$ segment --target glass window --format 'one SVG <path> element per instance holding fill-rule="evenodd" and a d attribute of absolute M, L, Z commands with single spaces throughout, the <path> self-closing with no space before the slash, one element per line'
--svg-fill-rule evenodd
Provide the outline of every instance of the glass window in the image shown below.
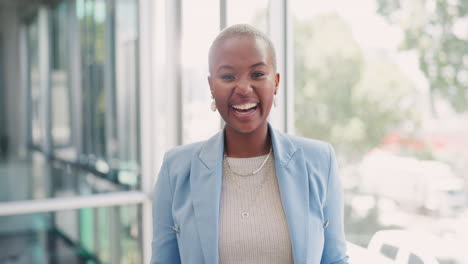
<path fill-rule="evenodd" d="M 250 24 L 256 27 L 264 32 L 268 32 L 268 12 L 269 0 L 227 0 L 227 13 L 227 26 L 235 24 L 244 23 Z"/>
<path fill-rule="evenodd" d="M 466 58 L 468 33 L 458 28 L 466 11 L 458 1 L 411 1 L 400 4 L 396 1 L 363 1 L 357 4 L 347 1 L 316 1 L 292 0 L 291 5 L 293 23 L 295 112 L 295 130 L 299 135 L 331 142 L 336 148 L 345 195 L 345 228 L 348 240 L 365 247 L 375 232 L 382 229 L 409 229 L 416 227 L 434 236 L 448 247 L 455 248 L 468 238 L 468 233 L 463 222 L 467 220 L 466 185 L 468 166 L 467 80 L 464 76 L 468 69 Z"/>
<path fill-rule="evenodd" d="M 115 167 L 119 168 L 119 181 L 131 185 L 137 183 L 137 179 L 139 168 L 139 124 L 138 120 L 139 114 L 138 93 L 138 41 L 139 37 L 138 32 L 138 0 L 120 0 L 115 2 L 115 31 L 113 41 L 115 45 L 115 101 L 111 103 L 115 105 L 115 114 L 117 118 L 114 120 L 116 132 L 114 138 L 110 140 L 111 147 L 110 149 L 111 167 Z"/>
<path fill-rule="evenodd" d="M 52 21 L 51 25 L 52 63 L 51 80 L 52 124 L 52 130 L 51 132 L 54 149 L 62 149 L 71 145 L 71 106 L 70 97 L 69 72 L 69 53 L 67 49 L 69 46 L 69 28 L 67 25 L 69 2 L 65 1 L 60 3 L 52 9 L 51 15 Z"/>
<path fill-rule="evenodd" d="M 182 12 L 182 66 L 183 114 L 183 139 L 184 143 L 188 143 L 207 139 L 216 133 L 220 127 L 220 120 L 218 112 L 212 112 L 210 107 L 211 103 L 211 94 L 207 79 L 208 73 L 208 49 L 219 31 L 219 1 L 211 0 L 201 5 L 195 1 L 182 1 L 183 5 Z"/>
<path fill-rule="evenodd" d="M 122 206 L 120 207 L 114 207 L 81 209 L 79 213 L 79 228 L 80 232 L 79 236 L 84 248 L 89 251 L 94 252 L 103 263 L 141 263 L 141 254 L 138 242 L 140 238 L 139 223 L 139 206 Z"/>
<path fill-rule="evenodd" d="M 6 103 L 6 99 L 5 78 L 5 74 L 4 72 L 5 68 L 4 63 L 5 59 L 3 54 L 4 53 L 0 52 L 0 161 L 7 158 L 7 146 L 8 142 L 7 138 L 8 138 L 6 129 L 7 125 Z M 0 50 L 4 49 L 3 41 L 3 37 L 4 36 L 0 35 Z"/>
<path fill-rule="evenodd" d="M 109 74 L 109 65 L 106 64 L 106 49 L 112 49 L 111 43 L 106 40 L 106 21 L 107 16 L 106 9 L 106 2 L 103 0 L 84 0 L 76 2 L 79 6 L 78 10 L 83 9 L 83 15 L 80 19 L 82 56 L 83 92 L 83 128 L 84 150 L 85 154 L 92 155 L 97 158 L 106 159 L 107 155 L 106 124 L 106 111 L 112 109 L 106 100 L 105 87 L 106 74 Z M 110 133 L 115 132 L 111 129 Z"/>
<path fill-rule="evenodd" d="M 26 26 L 28 66 L 27 71 L 29 82 L 30 131 L 35 148 L 25 161 L 13 161 L 0 165 L 0 175 L 4 176 L 5 184 L 0 185 L 0 201 L 8 201 L 77 196 L 135 189 L 139 188 L 140 169 L 138 117 L 138 74 L 137 70 L 138 42 L 138 2 L 134 0 L 111 1 L 97 0 L 79 0 L 74 3 L 67 1 L 58 2 L 47 12 L 50 30 L 50 46 L 51 53 L 50 76 L 40 76 L 38 50 L 39 35 L 37 19 L 33 18 Z M 42 104 L 47 93 L 40 86 L 40 80 L 51 77 L 51 108 L 52 131 L 43 136 L 45 131 Z M 51 157 L 43 154 L 41 148 L 46 136 L 51 136 L 54 147 Z M 71 42 L 79 39 L 80 56 L 74 57 Z M 79 79 L 82 86 L 76 85 L 72 86 L 70 81 Z M 72 123 L 83 132 L 71 131 Z M 81 65 L 81 69 L 72 70 L 72 65 Z M 71 107 L 72 103 L 80 108 L 79 112 Z M 75 24 L 72 16 L 76 16 L 79 27 Z M 70 98 L 78 93 L 78 98 Z"/>
<path fill-rule="evenodd" d="M 30 98 L 31 102 L 29 106 L 30 110 L 31 143 L 37 146 L 41 146 L 42 142 L 43 132 L 43 125 L 44 120 L 41 116 L 41 94 L 39 70 L 39 59 L 38 55 L 39 51 L 38 24 L 37 17 L 34 17 L 32 21 L 27 26 L 27 38 L 28 60 L 28 74 L 30 94 Z"/>
<path fill-rule="evenodd" d="M 94 163 L 90 161 L 86 161 L 87 166 L 78 166 L 78 164 L 60 160 L 49 161 L 40 152 L 34 152 L 31 156 L 31 162 L 27 163 L 18 161 L 0 165 L 0 175 L 2 175 L 2 183 L 0 186 L 0 202 L 35 199 L 66 197 L 80 196 L 135 189 L 135 185 L 121 181 L 123 178 L 116 173 L 108 170 L 107 165 L 101 161 Z"/>
<path fill-rule="evenodd" d="M 0 230 L 0 259 L 9 263 L 35 263 L 39 264 L 54 263 L 116 263 L 142 263 L 140 243 L 141 235 L 139 229 L 139 215 L 140 207 L 136 205 L 62 211 L 54 213 L 44 213 L 10 216 L 0 216 L 1 225 Z"/>
<path fill-rule="evenodd" d="M 138 128 L 138 79 L 137 64 L 138 24 L 137 1 L 133 0 L 117 1 L 91 0 L 77 1 L 76 9 L 81 28 L 81 42 L 83 86 L 83 100 L 82 104 L 83 114 L 82 124 L 83 130 L 83 151 L 80 160 L 83 166 L 91 166 L 98 171 L 102 171 L 109 180 L 136 188 L 138 184 L 139 167 Z"/>

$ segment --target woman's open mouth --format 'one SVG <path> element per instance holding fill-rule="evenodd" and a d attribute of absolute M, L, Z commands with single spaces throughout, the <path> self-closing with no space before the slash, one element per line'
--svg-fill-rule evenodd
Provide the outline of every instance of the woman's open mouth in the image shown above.
<path fill-rule="evenodd" d="M 259 104 L 257 103 L 244 103 L 246 104 L 231 105 L 231 107 L 236 116 L 240 117 L 241 118 L 250 117 L 257 109 Z"/>

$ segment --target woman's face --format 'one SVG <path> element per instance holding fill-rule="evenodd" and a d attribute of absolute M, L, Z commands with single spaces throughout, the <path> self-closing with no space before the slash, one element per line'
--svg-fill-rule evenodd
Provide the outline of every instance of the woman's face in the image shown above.
<path fill-rule="evenodd" d="M 252 37 L 244 36 L 233 37 L 223 41 L 214 48 L 212 59 L 210 63 L 210 75 L 208 78 L 211 92 L 216 102 L 217 109 L 229 128 L 241 133 L 250 133 L 262 126 L 266 126 L 266 121 L 272 105 L 273 97 L 276 92 L 279 81 L 279 75 L 275 70 L 272 63 L 272 58 L 267 49 L 264 41 Z"/>

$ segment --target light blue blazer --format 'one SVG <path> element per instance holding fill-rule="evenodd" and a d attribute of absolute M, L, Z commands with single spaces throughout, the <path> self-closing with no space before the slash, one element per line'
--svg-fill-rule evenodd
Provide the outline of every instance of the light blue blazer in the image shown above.
<path fill-rule="evenodd" d="M 219 263 L 218 248 L 219 213 L 224 145 L 224 132 L 220 132 L 207 141 L 176 147 L 166 153 L 154 191 L 153 212 L 153 235 L 151 264 L 161 263 L 166 264 L 178 263 L 195 264 L 215 264 Z M 343 196 L 336 170 L 335 156 L 331 145 L 323 142 L 287 135 L 273 129 L 269 126 L 275 160 L 276 173 L 292 246 L 292 251 L 295 264 L 347 264 L 346 245 L 343 226 Z"/>

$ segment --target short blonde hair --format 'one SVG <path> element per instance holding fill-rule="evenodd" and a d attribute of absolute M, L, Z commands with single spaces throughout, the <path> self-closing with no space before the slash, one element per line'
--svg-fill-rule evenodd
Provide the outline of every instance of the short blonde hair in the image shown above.
<path fill-rule="evenodd" d="M 224 41 L 235 37 L 246 36 L 262 40 L 266 45 L 267 51 L 272 62 L 273 67 L 276 72 L 276 54 L 275 49 L 273 43 L 269 37 L 265 33 L 250 25 L 246 24 L 236 24 L 222 30 L 214 40 L 211 45 L 209 51 L 209 68 L 211 73 L 211 64 L 214 56 L 214 52 L 216 48 Z"/>

